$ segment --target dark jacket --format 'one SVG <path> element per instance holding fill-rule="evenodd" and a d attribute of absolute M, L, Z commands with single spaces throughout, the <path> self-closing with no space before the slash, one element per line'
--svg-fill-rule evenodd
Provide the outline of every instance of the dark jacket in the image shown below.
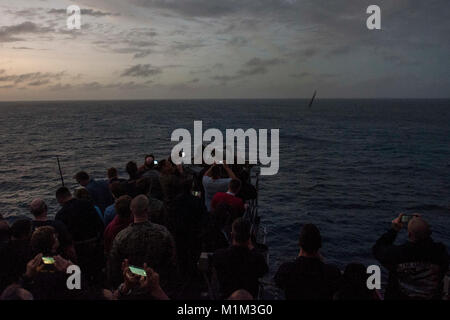
<path fill-rule="evenodd" d="M 427 299 L 440 298 L 441 292 L 442 279 L 447 271 L 449 264 L 449 257 L 445 246 L 441 243 L 436 243 L 430 238 L 419 243 L 410 242 L 400 245 L 393 245 L 398 232 L 393 229 L 390 229 L 378 239 L 373 248 L 373 254 L 378 261 L 389 270 L 389 278 L 385 296 L 386 299 Z"/>
<path fill-rule="evenodd" d="M 103 223 L 100 218 L 93 205 L 88 201 L 76 199 L 72 199 L 65 203 L 55 216 L 55 220 L 61 221 L 67 228 L 72 237 L 74 242 L 85 241 L 94 238 L 99 238 L 103 233 Z"/>
<path fill-rule="evenodd" d="M 337 267 L 323 263 L 319 258 L 311 257 L 307 257 L 299 256 L 295 261 L 283 263 L 279 268 L 274 279 L 277 286 L 284 290 L 285 296 L 287 300 L 331 300 L 334 294 L 337 290 L 341 275 L 340 271 Z"/>
<path fill-rule="evenodd" d="M 213 265 L 217 273 L 223 299 L 229 296 L 235 291 L 239 289 L 245 289 L 256 298 L 258 294 L 259 284 L 259 278 L 263 277 L 268 271 L 268 266 L 263 256 L 255 251 L 241 246 L 232 246 L 226 249 L 222 249 L 215 252 L 212 259 Z"/>
<path fill-rule="evenodd" d="M 98 206 L 103 213 L 106 208 L 110 205 L 114 203 L 114 199 L 110 191 L 108 181 L 97 181 L 92 178 L 86 186 L 86 188 L 91 196 L 94 202 L 94 204 Z"/>

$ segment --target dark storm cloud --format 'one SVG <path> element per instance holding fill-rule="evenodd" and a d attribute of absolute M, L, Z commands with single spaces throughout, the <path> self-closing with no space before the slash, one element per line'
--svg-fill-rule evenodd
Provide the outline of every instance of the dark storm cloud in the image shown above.
<path fill-rule="evenodd" d="M 121 77 L 148 77 L 160 74 L 162 73 L 162 71 L 160 67 L 156 67 L 149 64 L 139 64 L 130 67 L 126 69 L 122 72 Z"/>
<path fill-rule="evenodd" d="M 9 26 L 4 26 L 0 27 L 0 42 L 8 42 L 23 41 L 24 39 L 16 37 L 23 34 L 42 34 L 47 33 L 53 31 L 53 29 L 48 27 L 42 27 L 32 22 L 29 21 L 18 24 Z"/>
<path fill-rule="evenodd" d="M 345 46 L 371 46 L 379 44 L 412 45 L 418 43 L 417 39 L 422 39 L 431 43 L 436 43 L 447 38 L 449 32 L 448 9 L 448 0 L 432 0 L 426 1 L 406 0 L 400 1 L 378 0 L 377 4 L 382 8 L 382 29 L 390 35 L 384 35 L 380 32 L 369 34 L 365 24 L 367 16 L 366 8 L 373 3 L 369 0 L 338 0 L 334 1 L 314 0 L 293 1 L 289 0 L 222 0 L 218 1 L 208 0 L 129 0 L 134 4 L 152 9 L 160 9 L 173 12 L 185 18 L 200 17 L 205 17 L 218 19 L 218 23 L 224 23 L 228 19 L 235 19 L 230 24 L 226 25 L 217 32 L 222 33 L 229 33 L 243 29 L 239 21 L 250 20 L 262 20 L 268 25 L 278 23 L 295 30 L 301 30 L 306 27 L 314 28 L 317 36 L 314 40 L 315 45 L 327 47 L 330 55 L 349 53 Z M 342 47 L 332 48 L 337 45 Z"/>

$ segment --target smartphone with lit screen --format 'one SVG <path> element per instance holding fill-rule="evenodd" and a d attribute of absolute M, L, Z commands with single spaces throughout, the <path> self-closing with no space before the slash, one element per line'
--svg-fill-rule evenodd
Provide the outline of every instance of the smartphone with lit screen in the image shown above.
<path fill-rule="evenodd" d="M 146 276 L 146 271 L 144 269 L 133 266 L 129 266 L 129 268 L 132 273 L 137 275 L 146 277 L 147 275 Z"/>

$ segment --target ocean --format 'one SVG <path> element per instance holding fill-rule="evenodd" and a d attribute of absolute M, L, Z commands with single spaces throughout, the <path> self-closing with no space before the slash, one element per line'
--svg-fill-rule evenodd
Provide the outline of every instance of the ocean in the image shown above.
<path fill-rule="evenodd" d="M 167 157 L 173 145 L 170 141 L 171 132 L 178 127 L 193 130 L 193 120 L 203 120 L 203 128 L 234 129 L 280 129 L 280 170 L 276 176 L 262 176 L 260 180 L 259 209 L 263 224 L 267 227 L 267 243 L 270 249 L 270 267 L 273 274 L 281 262 L 294 258 L 298 252 L 298 233 L 303 223 L 314 223 L 319 227 L 323 238 L 322 254 L 328 262 L 337 264 L 341 269 L 351 262 L 376 263 L 370 250 L 377 239 L 390 225 L 390 221 L 401 212 L 422 214 L 432 227 L 434 239 L 450 246 L 450 100 L 333 100 L 317 99 L 310 109 L 307 100 L 160 100 L 138 101 L 30 102 L 0 102 L 0 177 L 0 213 L 10 220 L 28 214 L 28 204 L 34 197 L 43 197 L 49 206 L 49 214 L 54 215 L 59 209 L 53 194 L 61 182 L 55 157 L 59 155 L 66 184 L 70 187 L 75 187 L 72 176 L 81 169 L 88 171 L 95 179 L 106 178 L 106 169 L 114 165 L 125 178 L 125 164 L 130 160 L 142 163 L 145 154 L 152 153 L 159 159 Z M 399 237 L 398 242 L 407 240 L 404 230 Z"/>

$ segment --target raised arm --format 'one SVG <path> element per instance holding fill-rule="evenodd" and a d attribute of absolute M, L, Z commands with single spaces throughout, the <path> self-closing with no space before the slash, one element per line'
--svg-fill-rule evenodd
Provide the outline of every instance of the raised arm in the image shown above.
<path fill-rule="evenodd" d="M 224 161 L 223 166 L 228 175 L 231 179 L 240 180 L 234 173 L 228 165 L 227 165 Z"/>

